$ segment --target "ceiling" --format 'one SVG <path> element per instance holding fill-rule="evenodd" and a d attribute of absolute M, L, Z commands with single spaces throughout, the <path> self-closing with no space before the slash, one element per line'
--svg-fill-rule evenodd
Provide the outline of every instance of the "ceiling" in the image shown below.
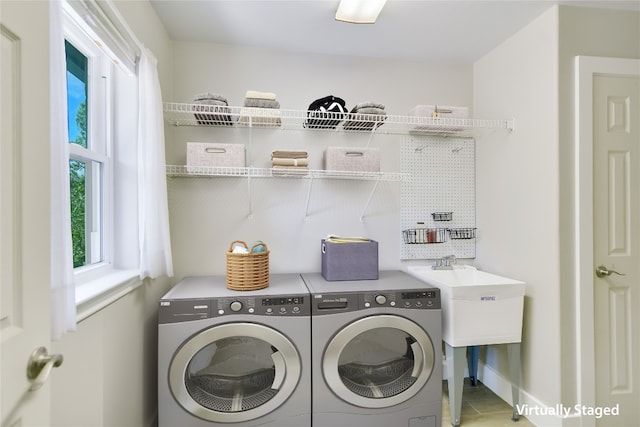
<path fill-rule="evenodd" d="M 553 5 L 559 4 L 640 11 L 640 0 L 616 1 L 611 0 L 597 1 L 507 0 L 389 0 L 380 15 L 376 24 L 349 24 L 333 19 L 340 0 L 149 0 L 173 40 L 203 42 L 250 46 L 288 51 L 398 59 L 411 59 L 470 63 L 481 57 Z"/>

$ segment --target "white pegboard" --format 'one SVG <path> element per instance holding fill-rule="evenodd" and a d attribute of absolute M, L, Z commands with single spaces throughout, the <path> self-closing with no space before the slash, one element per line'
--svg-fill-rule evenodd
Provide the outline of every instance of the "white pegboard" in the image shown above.
<path fill-rule="evenodd" d="M 447 232 L 445 243 L 405 244 L 401 231 L 414 228 L 475 228 L 475 141 L 470 138 L 452 138 L 413 136 L 405 136 L 401 144 L 401 158 L 402 172 L 409 174 L 410 178 L 401 184 L 400 236 L 401 246 L 401 259 L 434 259 L 453 254 L 458 258 L 475 258 L 475 239 L 451 240 Z M 432 212 L 452 212 L 452 221 L 433 221 Z"/>

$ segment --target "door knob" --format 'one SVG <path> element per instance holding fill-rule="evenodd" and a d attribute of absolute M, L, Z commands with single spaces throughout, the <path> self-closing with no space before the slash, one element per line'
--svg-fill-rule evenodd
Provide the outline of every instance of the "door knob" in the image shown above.
<path fill-rule="evenodd" d="M 610 276 L 611 274 L 615 274 L 623 276 L 627 274 L 616 272 L 618 271 L 607 269 L 605 266 L 601 265 L 597 267 L 595 272 L 597 277 L 601 278 Z"/>
<path fill-rule="evenodd" d="M 28 361 L 27 368 L 27 377 L 31 384 L 29 391 L 34 391 L 40 388 L 47 380 L 52 369 L 61 365 L 63 361 L 63 356 L 60 354 L 49 355 L 45 347 L 39 347 L 33 351 Z"/>

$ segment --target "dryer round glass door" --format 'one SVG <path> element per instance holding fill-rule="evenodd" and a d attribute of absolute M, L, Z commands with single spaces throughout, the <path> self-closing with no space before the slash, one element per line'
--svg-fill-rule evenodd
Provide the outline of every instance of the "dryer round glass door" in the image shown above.
<path fill-rule="evenodd" d="M 376 315 L 357 320 L 344 327 L 334 336 L 326 347 L 322 362 L 323 372 L 327 385 L 339 398 L 353 405 L 369 408 L 384 408 L 404 402 L 417 394 L 427 382 L 434 368 L 434 346 L 429 336 L 418 324 L 402 317 L 390 315 Z"/>
<path fill-rule="evenodd" d="M 209 421 L 229 423 L 246 421 L 268 414 L 280 406 L 293 393 L 299 380 L 301 371 L 301 362 L 299 354 L 292 342 L 280 332 L 262 325 L 250 323 L 231 323 L 212 327 L 197 334 L 183 344 L 174 356 L 169 368 L 169 386 L 175 398 L 184 409 L 196 416 Z"/>

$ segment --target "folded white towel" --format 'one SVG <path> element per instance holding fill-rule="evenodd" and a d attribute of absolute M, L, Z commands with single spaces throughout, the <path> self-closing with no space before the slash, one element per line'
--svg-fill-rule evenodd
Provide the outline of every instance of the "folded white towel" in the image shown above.
<path fill-rule="evenodd" d="M 265 99 L 270 100 L 274 100 L 276 99 L 276 95 L 275 93 L 267 92 L 261 92 L 252 90 L 248 90 L 246 93 L 245 97 L 248 98 Z"/>

